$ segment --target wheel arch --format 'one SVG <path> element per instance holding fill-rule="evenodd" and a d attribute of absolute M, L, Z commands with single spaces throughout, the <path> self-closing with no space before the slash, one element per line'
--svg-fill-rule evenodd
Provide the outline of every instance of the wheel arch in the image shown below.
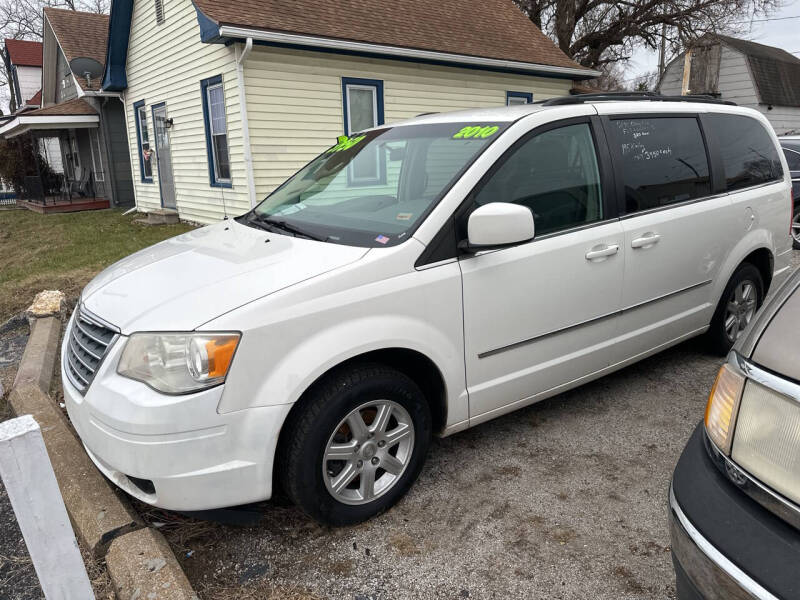
<path fill-rule="evenodd" d="M 287 442 L 286 433 L 291 427 L 287 426 L 300 414 L 315 388 L 336 371 L 367 363 L 377 363 L 394 368 L 406 375 L 418 385 L 425 396 L 431 411 L 433 432 L 441 433 L 447 424 L 447 391 L 445 379 L 439 367 L 427 356 L 419 351 L 401 347 L 394 347 L 368 351 L 348 358 L 329 368 L 311 383 L 292 406 L 280 429 L 275 455 L 280 457 L 282 449 Z M 274 490 L 278 483 L 277 470 L 280 466 L 276 464 L 272 476 Z"/>

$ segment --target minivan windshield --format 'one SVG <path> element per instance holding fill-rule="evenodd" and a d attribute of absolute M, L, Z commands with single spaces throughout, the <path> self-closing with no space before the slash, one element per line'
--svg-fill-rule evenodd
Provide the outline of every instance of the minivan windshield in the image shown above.
<path fill-rule="evenodd" d="M 297 236 L 337 243 L 367 247 L 383 247 L 402 243 L 475 158 L 507 127 L 509 123 L 441 123 L 382 128 L 339 138 L 339 142 L 313 160 L 241 219 L 248 224 Z"/>

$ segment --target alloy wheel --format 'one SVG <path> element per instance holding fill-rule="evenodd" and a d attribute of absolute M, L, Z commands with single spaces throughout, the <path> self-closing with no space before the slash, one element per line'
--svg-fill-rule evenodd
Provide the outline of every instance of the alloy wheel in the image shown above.
<path fill-rule="evenodd" d="M 798 244 L 800 244 L 800 210 L 794 216 L 792 220 L 791 227 L 791 234 L 794 241 Z"/>
<path fill-rule="evenodd" d="M 724 326 L 727 337 L 731 342 L 735 342 L 752 319 L 757 309 L 757 290 L 755 284 L 749 280 L 744 280 L 737 285 L 732 292 L 727 302 L 724 322 Z"/>
<path fill-rule="evenodd" d="M 322 462 L 322 472 L 326 487 L 331 495 L 340 502 L 352 505 L 366 504 L 388 492 L 399 480 L 411 460 L 414 446 L 414 425 L 408 411 L 398 403 L 388 400 L 378 400 L 363 404 L 349 413 L 337 426 L 328 440 Z"/>

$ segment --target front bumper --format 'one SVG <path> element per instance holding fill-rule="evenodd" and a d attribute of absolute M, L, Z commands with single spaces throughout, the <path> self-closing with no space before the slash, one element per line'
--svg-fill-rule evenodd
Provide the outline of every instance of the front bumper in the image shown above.
<path fill-rule="evenodd" d="M 797 568 L 800 563 L 800 533 L 751 499 L 720 473 L 704 448 L 704 430 L 701 422 L 690 439 L 676 467 L 670 492 L 670 529 L 678 600 L 717 599 L 750 600 L 754 598 L 766 600 L 800 598 L 800 575 Z"/>
<path fill-rule="evenodd" d="M 61 372 L 67 412 L 90 457 L 101 472 L 124 491 L 146 503 L 171 510 L 196 511 L 232 506 L 269 499 L 272 493 L 272 468 L 279 432 L 291 407 L 287 405 L 254 408 L 222 414 L 217 412 L 223 386 L 184 396 L 168 396 L 158 393 L 141 383 L 116 375 L 116 368 L 124 337 L 110 348 L 91 385 L 84 396 L 71 384 L 64 370 L 62 346 Z"/>

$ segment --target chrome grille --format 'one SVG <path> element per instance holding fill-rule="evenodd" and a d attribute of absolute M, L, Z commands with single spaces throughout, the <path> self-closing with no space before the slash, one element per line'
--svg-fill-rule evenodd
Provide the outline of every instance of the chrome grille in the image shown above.
<path fill-rule="evenodd" d="M 76 310 L 69 335 L 67 350 L 65 354 L 65 370 L 71 382 L 81 393 L 85 392 L 88 388 L 108 349 L 117 336 L 117 332 L 109 326 L 104 324 L 98 319 L 94 318 L 79 306 Z"/>

